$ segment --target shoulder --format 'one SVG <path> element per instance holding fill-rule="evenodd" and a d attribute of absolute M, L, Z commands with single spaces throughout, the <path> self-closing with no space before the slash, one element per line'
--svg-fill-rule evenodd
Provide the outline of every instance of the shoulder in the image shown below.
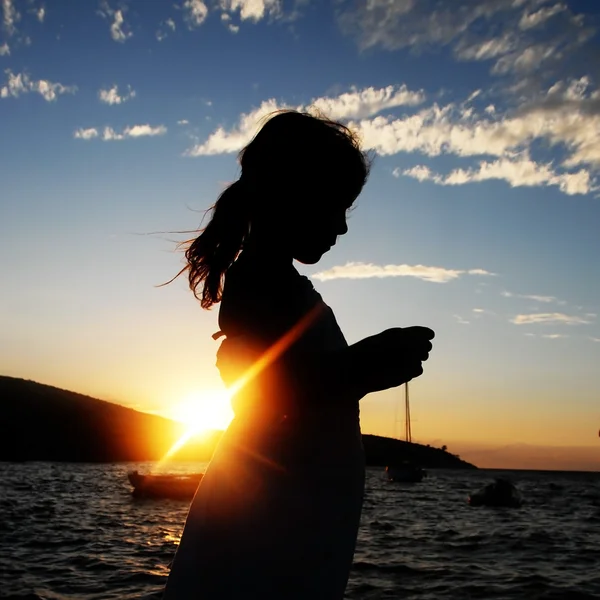
<path fill-rule="evenodd" d="M 299 274 L 292 264 L 288 266 L 276 268 L 251 260 L 241 258 L 232 265 L 226 274 L 219 314 L 219 324 L 222 330 L 232 335 L 258 328 L 265 332 L 272 329 L 277 332 L 290 326 L 321 299 L 309 279 Z"/>

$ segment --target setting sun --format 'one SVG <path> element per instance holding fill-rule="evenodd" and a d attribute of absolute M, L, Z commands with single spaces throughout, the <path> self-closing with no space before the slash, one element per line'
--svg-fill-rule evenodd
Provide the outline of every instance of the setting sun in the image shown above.
<path fill-rule="evenodd" d="M 187 427 L 188 434 L 202 433 L 212 430 L 223 430 L 227 428 L 234 415 L 231 406 L 231 393 L 228 389 L 221 390 L 210 390 L 193 392 L 183 399 L 170 411 L 173 419 L 184 423 Z"/>

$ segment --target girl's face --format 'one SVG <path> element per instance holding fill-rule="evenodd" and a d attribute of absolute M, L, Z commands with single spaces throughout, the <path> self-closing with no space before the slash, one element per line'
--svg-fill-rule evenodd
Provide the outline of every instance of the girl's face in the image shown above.
<path fill-rule="evenodd" d="M 340 190 L 328 189 L 321 185 L 315 194 L 314 187 L 312 194 L 303 196 L 302 200 L 305 210 L 292 212 L 289 229 L 291 249 L 294 259 L 304 264 L 315 264 L 336 244 L 338 237 L 348 233 L 347 214 L 356 197 L 340 193 Z"/>

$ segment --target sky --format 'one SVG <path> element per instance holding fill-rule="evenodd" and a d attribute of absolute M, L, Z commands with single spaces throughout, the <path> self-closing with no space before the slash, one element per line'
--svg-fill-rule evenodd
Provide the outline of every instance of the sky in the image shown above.
<path fill-rule="evenodd" d="M 315 108 L 355 129 L 374 158 L 371 177 L 349 217 L 349 231 L 317 266 L 298 265 L 333 309 L 350 344 L 392 326 L 424 325 L 436 330 L 435 344 L 423 376 L 410 384 L 413 440 L 440 445 L 482 466 L 600 470 L 600 5 L 592 1 L 498 0 L 183 0 L 179 2 L 0 0 L 0 371 L 172 417 L 190 402 L 227 413 L 215 360 L 218 309 L 202 311 L 182 278 L 161 288 L 184 264 L 175 244 L 194 230 L 224 187 L 240 176 L 236 153 L 254 136 L 260 118 L 277 108 Z M 403 434 L 401 388 L 367 396 L 361 406 L 362 432 L 397 437 Z M 308 197 L 300 210 L 319 210 Z"/>

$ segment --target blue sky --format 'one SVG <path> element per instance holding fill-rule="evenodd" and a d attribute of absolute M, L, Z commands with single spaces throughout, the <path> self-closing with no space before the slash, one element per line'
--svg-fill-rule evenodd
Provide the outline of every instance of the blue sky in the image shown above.
<path fill-rule="evenodd" d="M 313 106 L 355 128 L 375 157 L 371 178 L 350 217 L 348 235 L 315 267 L 299 266 L 334 309 L 350 343 L 390 326 L 428 325 L 437 331 L 436 344 L 424 376 L 412 385 L 413 433 L 418 440 L 467 448 L 521 444 L 589 448 L 584 466 L 599 466 L 600 388 L 600 95 L 599 8 L 592 2 L 525 0 L 386 1 L 240 0 L 161 2 L 52 2 L 3 0 L 0 45 L 0 276 L 0 371 L 168 415 L 183 398 L 222 388 L 214 362 L 217 311 L 201 311 L 182 279 L 159 289 L 183 264 L 173 244 L 185 236 L 171 232 L 195 229 L 224 186 L 238 176 L 236 153 L 254 135 L 259 117 L 277 108 Z M 362 403 L 363 431 L 385 435 L 401 433 L 394 416 L 400 390 L 368 396 Z M 318 210 L 309 199 L 295 210 Z"/>

